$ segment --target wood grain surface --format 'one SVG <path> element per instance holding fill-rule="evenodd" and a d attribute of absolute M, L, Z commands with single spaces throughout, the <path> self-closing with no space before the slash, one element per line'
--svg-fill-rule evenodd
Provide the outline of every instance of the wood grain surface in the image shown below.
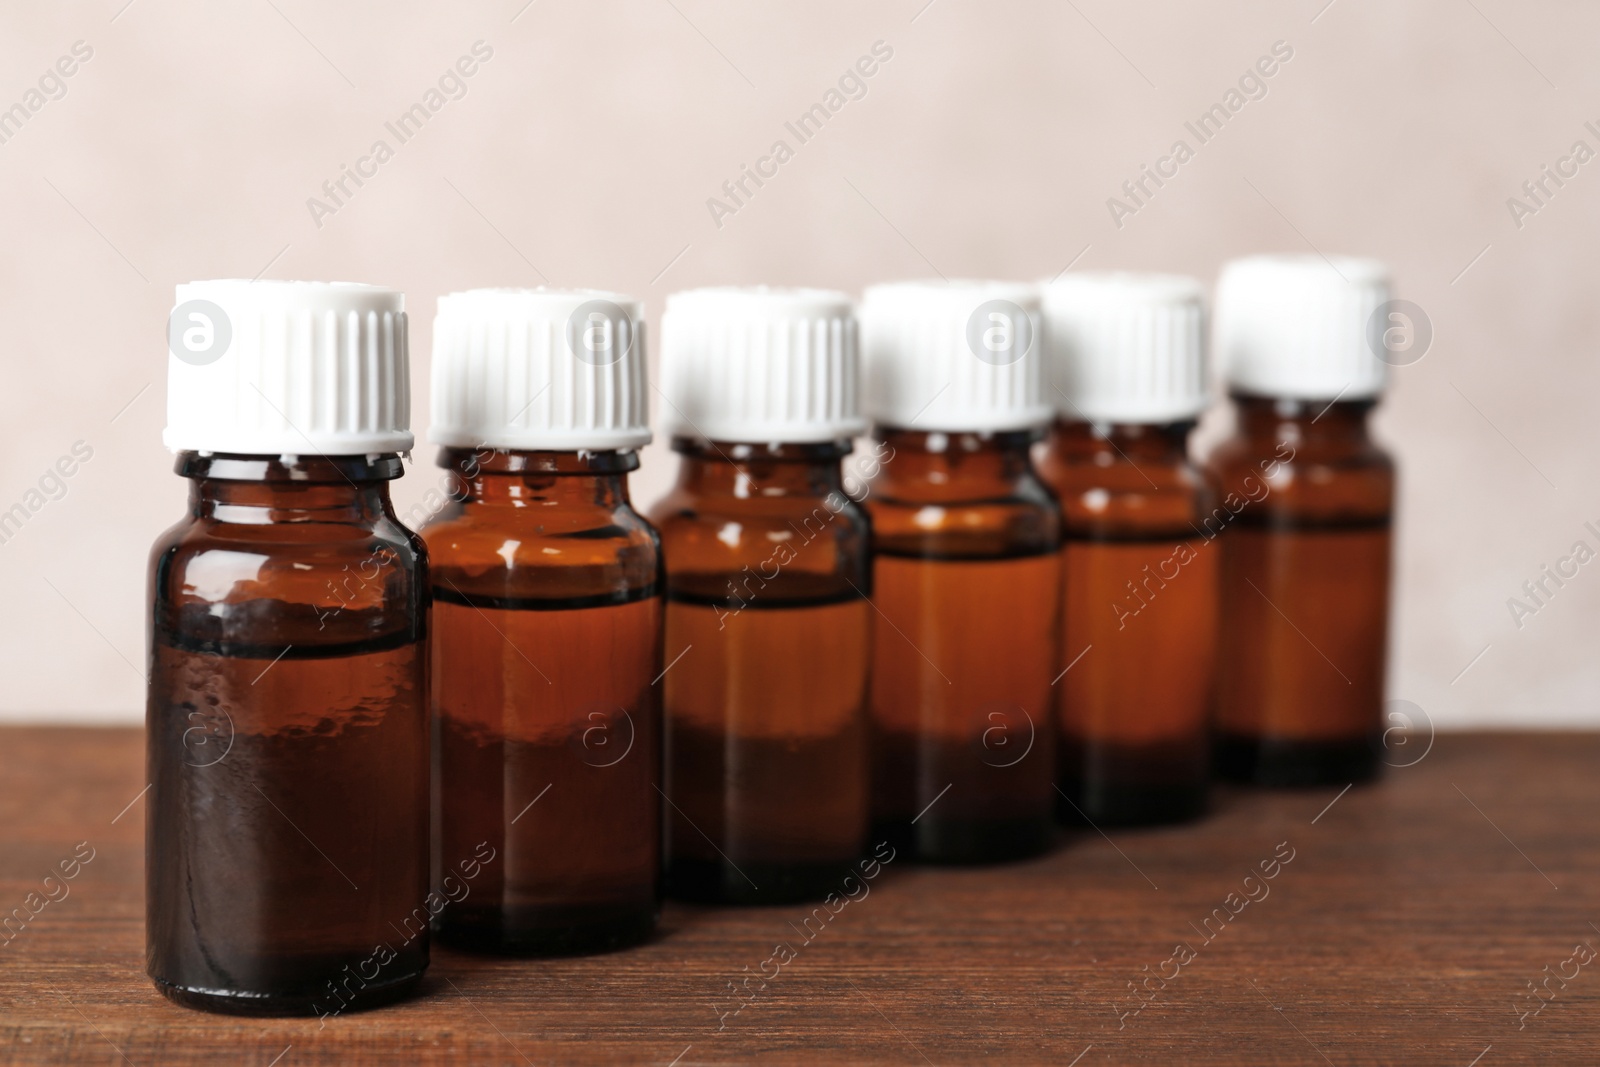
<path fill-rule="evenodd" d="M 0 731 L 0 913 L 17 908 L 85 841 L 95 858 L 0 949 L 0 1062 L 133 1064 L 604 1063 L 1103 1063 L 1507 1064 L 1600 1062 L 1600 940 L 1600 734 L 1441 734 L 1425 757 L 1369 786 L 1296 792 L 1219 791 L 1211 817 L 1187 828 L 1065 836 L 1047 858 L 993 869 L 919 869 L 899 858 L 805 940 L 805 906 L 741 910 L 668 905 L 655 943 L 610 955 L 553 961 L 485 960 L 436 948 L 422 996 L 399 1006 L 330 1020 L 244 1020 L 183 1010 L 158 997 L 142 971 L 142 734 L 133 730 L 14 727 Z M 728 984 L 759 973 L 781 943 L 793 953 L 773 976 L 736 999 Z"/>

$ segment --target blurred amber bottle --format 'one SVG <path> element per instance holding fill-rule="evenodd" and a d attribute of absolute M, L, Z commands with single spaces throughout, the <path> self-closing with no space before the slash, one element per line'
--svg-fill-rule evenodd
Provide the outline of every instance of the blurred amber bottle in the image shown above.
<path fill-rule="evenodd" d="M 1187 439 L 1205 404 L 1202 290 L 1192 279 L 1161 275 L 1069 274 L 1045 288 L 1044 304 L 1047 344 L 1059 416 L 1040 466 L 1060 499 L 1065 523 L 1065 625 L 1059 707 L 1062 742 L 1060 769 L 1063 821 L 1099 825 L 1167 822 L 1195 817 L 1205 810 L 1208 770 L 1207 727 L 1216 663 L 1220 554 L 1201 532 L 1213 498 L 1202 474 L 1187 458 Z"/>
<path fill-rule="evenodd" d="M 874 523 L 873 600 L 883 622 L 874 645 L 872 692 L 874 832 L 928 862 L 964 863 L 1006 860 L 1037 853 L 1048 845 L 1053 827 L 1054 732 L 1051 713 L 1060 624 L 1060 520 L 1055 501 L 1034 471 L 1028 450 L 1052 411 L 1043 396 L 1037 294 L 1031 286 L 958 282 L 891 284 L 868 289 L 861 306 L 866 404 L 878 449 L 867 504 Z"/>
<path fill-rule="evenodd" d="M 643 940 L 653 930 L 660 896 L 660 692 L 662 603 L 658 535 L 630 505 L 626 476 L 638 466 L 637 449 L 648 442 L 641 308 L 620 294 L 539 289 L 470 291 L 443 297 L 435 324 L 432 436 L 454 492 L 438 517 L 423 528 L 432 564 L 434 610 L 432 695 L 436 741 L 436 876 L 450 901 L 436 920 L 441 939 L 463 947 L 507 953 L 554 954 L 607 949 Z M 500 857 L 469 882 L 460 866 L 485 844 Z"/>
<path fill-rule="evenodd" d="M 331 1016 L 392 1001 L 418 986 L 429 957 L 426 680 L 427 568 L 422 543 L 396 518 L 388 491 L 410 446 L 404 296 L 376 286 L 266 281 L 203 282 L 180 286 L 171 325 L 166 444 L 178 453 L 177 472 L 191 480 L 189 514 L 152 548 L 147 728 L 149 790 L 146 832 L 147 970 L 159 990 L 179 1004 L 232 1014 Z"/>
<path fill-rule="evenodd" d="M 1338 784 L 1373 776 L 1380 747 L 1389 602 L 1394 466 L 1368 435 L 1367 419 L 1383 388 L 1388 285 L 1385 269 L 1372 261 L 1307 257 L 1253 257 L 1228 264 L 1218 285 L 1216 340 L 1236 412 L 1236 430 L 1207 460 L 1222 497 L 1212 527 L 1223 527 L 1223 638 L 1216 721 L 1216 766 L 1226 778 L 1272 785 Z"/>
<path fill-rule="evenodd" d="M 681 458 L 677 483 L 650 513 L 661 532 L 667 575 L 665 666 L 668 891 L 688 899 L 760 904 L 819 897 L 835 890 L 864 847 L 868 813 L 866 701 L 872 630 L 869 518 L 847 491 L 840 464 L 863 425 L 857 413 L 855 320 L 844 294 L 805 290 L 709 289 L 669 297 L 662 325 L 663 421 Z"/>

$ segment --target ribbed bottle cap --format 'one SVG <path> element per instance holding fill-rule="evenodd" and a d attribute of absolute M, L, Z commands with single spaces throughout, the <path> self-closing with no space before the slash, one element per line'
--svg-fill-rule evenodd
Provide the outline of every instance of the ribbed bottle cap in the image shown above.
<path fill-rule="evenodd" d="M 628 297 L 606 291 L 543 289 L 480 289 L 441 296 L 434 324 L 430 441 L 444 446 L 556 451 L 633 449 L 649 442 L 644 319 L 640 303 Z"/>
<path fill-rule="evenodd" d="M 362 284 L 258 280 L 214 280 L 180 284 L 168 325 L 168 422 L 162 438 L 169 450 L 271 455 L 354 455 L 409 450 L 414 442 L 409 428 L 409 361 L 403 293 L 392 289 Z"/>
<path fill-rule="evenodd" d="M 1203 288 L 1197 280 L 1177 275 L 1084 272 L 1066 274 L 1044 286 L 1043 312 L 1052 396 L 1062 418 L 1075 421 L 1152 424 L 1191 420 L 1200 415 L 1207 403 L 1204 355 Z"/>
<path fill-rule="evenodd" d="M 1043 394 L 1043 363 L 1037 287 L 1026 284 L 984 281 L 915 281 L 872 286 L 865 291 L 861 307 L 865 414 L 877 425 L 950 432 L 985 432 L 1023 429 L 1049 422 L 1053 410 Z"/>
<path fill-rule="evenodd" d="M 850 299 L 843 293 L 823 290 L 731 287 L 693 290 L 672 294 L 667 301 L 661 324 L 662 424 L 669 434 L 709 440 L 754 443 L 815 443 L 856 436 L 866 428 L 859 414 L 857 326 Z"/>
<path fill-rule="evenodd" d="M 1384 264 L 1368 259 L 1308 256 L 1251 256 L 1226 263 L 1218 282 L 1215 302 L 1215 348 L 1229 388 L 1248 394 L 1306 400 L 1373 397 L 1383 391 L 1387 366 L 1375 353 L 1368 335 L 1373 313 L 1389 300 L 1389 274 Z"/>

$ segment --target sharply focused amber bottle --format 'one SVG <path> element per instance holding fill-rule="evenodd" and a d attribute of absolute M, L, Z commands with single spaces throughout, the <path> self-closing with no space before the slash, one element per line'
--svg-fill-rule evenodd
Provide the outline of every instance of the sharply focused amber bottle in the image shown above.
<path fill-rule="evenodd" d="M 1223 554 L 1223 638 L 1216 711 L 1216 766 L 1228 778 L 1274 785 L 1340 784 L 1373 776 L 1381 747 L 1395 466 L 1368 435 L 1367 422 L 1385 380 L 1371 323 L 1387 314 L 1387 277 L 1381 265 L 1363 260 L 1261 257 L 1231 263 L 1218 286 L 1218 335 L 1235 407 L 1236 431 L 1207 460 L 1222 496 L 1209 527 L 1220 531 Z"/>
<path fill-rule="evenodd" d="M 179 453 L 177 471 L 191 480 L 189 516 L 165 533 L 151 551 L 147 726 L 149 792 L 146 842 L 147 968 L 158 989 L 179 1004 L 231 1013 L 333 1015 L 394 1000 L 416 987 L 428 962 L 428 926 L 436 901 L 427 893 L 427 572 L 423 545 L 394 515 L 387 484 L 402 474 L 399 452 L 409 449 L 403 296 L 370 286 L 241 281 L 181 285 L 174 320 L 166 443 Z"/>
<path fill-rule="evenodd" d="M 1213 503 L 1207 481 L 1187 457 L 1187 438 L 1207 400 L 1204 379 L 1202 294 L 1198 282 L 1172 275 L 1068 274 L 1044 291 L 1046 334 L 1060 415 L 1039 466 L 1059 498 L 1065 523 L 1065 613 L 1059 693 L 1061 815 L 1067 823 L 1105 825 L 1169 822 L 1195 817 L 1205 811 L 1208 771 L 1208 721 L 1216 663 L 1220 554 L 1202 530 Z"/>
<path fill-rule="evenodd" d="M 660 531 L 666 567 L 665 685 L 668 890 L 687 899 L 766 904 L 834 893 L 865 845 L 868 814 L 866 702 L 872 631 L 868 515 L 847 493 L 840 463 L 862 425 L 855 410 L 856 328 L 848 299 L 841 294 L 803 290 L 713 289 L 674 294 L 662 320 L 664 419 L 681 459 L 677 483 L 649 514 Z"/>
<path fill-rule="evenodd" d="M 436 861 L 440 893 L 458 890 L 435 921 L 441 939 L 462 947 L 507 953 L 552 954 L 602 950 L 640 941 L 653 931 L 660 895 L 660 697 L 662 598 L 658 536 L 630 504 L 626 478 L 638 464 L 636 449 L 647 442 L 640 307 L 620 295 L 544 289 L 471 291 L 442 297 L 435 325 L 433 440 L 444 445 L 439 462 L 457 478 L 455 498 L 423 530 L 432 562 Z M 499 857 L 470 880 L 459 867 L 485 843 Z"/>
<path fill-rule="evenodd" d="M 965 863 L 1013 859 L 1043 851 L 1053 832 L 1055 736 L 1052 711 L 1060 636 L 1060 520 L 1055 500 L 1034 473 L 1029 449 L 1052 411 L 1042 394 L 1037 292 L 1029 286 L 971 281 L 880 285 L 867 290 L 861 307 L 867 412 L 875 424 L 874 474 L 866 502 L 873 519 L 873 599 L 882 621 L 874 647 L 871 699 L 874 834 L 928 862 Z"/>

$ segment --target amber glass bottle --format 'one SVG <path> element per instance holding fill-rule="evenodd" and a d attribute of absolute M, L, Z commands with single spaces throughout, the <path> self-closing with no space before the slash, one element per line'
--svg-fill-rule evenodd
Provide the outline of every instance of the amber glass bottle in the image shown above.
<path fill-rule="evenodd" d="M 1061 499 L 1065 526 L 1064 570 L 1066 602 L 1060 699 L 1062 817 L 1065 822 L 1111 825 L 1177 821 L 1201 815 L 1206 805 L 1207 723 L 1215 665 L 1220 554 L 1195 532 L 1209 511 L 1211 493 L 1187 459 L 1185 445 L 1192 423 L 1101 425 L 1063 421 L 1053 429 L 1040 471 Z"/>
<path fill-rule="evenodd" d="M 1341 784 L 1376 774 L 1382 726 L 1395 466 L 1367 434 L 1367 420 L 1384 383 L 1384 366 L 1369 343 L 1368 325 L 1387 300 L 1387 277 L 1381 265 L 1367 261 L 1259 257 L 1230 263 L 1218 287 L 1218 346 L 1227 366 L 1237 430 L 1207 461 L 1223 496 L 1207 529 L 1222 532 L 1224 624 L 1216 719 L 1216 767 L 1227 778 L 1273 785 Z"/>
<path fill-rule="evenodd" d="M 872 287 L 861 304 L 866 405 L 878 447 L 867 505 L 873 519 L 873 601 L 883 621 L 874 648 L 871 700 L 874 834 L 928 862 L 967 863 L 1014 859 L 1043 851 L 1053 832 L 1055 742 L 1052 711 L 1060 626 L 1060 523 L 1056 502 L 1033 471 L 1029 448 L 1052 411 L 1042 396 L 1037 291 L 1031 286 L 976 282 L 913 282 Z"/>
<path fill-rule="evenodd" d="M 465 887 L 435 921 L 441 939 L 462 947 L 506 953 L 553 954 L 609 949 L 645 939 L 654 928 L 660 893 L 660 693 L 662 604 L 658 536 L 630 504 L 626 475 L 638 465 L 636 449 L 647 442 L 640 307 L 621 295 L 554 290 L 485 290 L 442 297 L 435 326 L 433 439 L 443 445 L 439 463 L 459 479 L 452 501 L 422 531 L 429 548 L 434 597 L 432 698 L 436 735 L 436 870 Z M 502 857 L 469 883 L 458 868 L 484 841 Z M 512 338 L 545 339 L 518 353 Z"/>
<path fill-rule="evenodd" d="M 408 448 L 404 319 L 401 294 L 372 287 L 262 281 L 181 285 L 169 374 L 168 445 L 178 451 L 177 472 L 192 480 L 189 515 L 158 540 L 151 553 L 151 636 L 148 681 L 147 966 L 159 990 L 184 1005 L 233 1013 L 330 1015 L 391 1001 L 416 987 L 428 962 L 427 768 L 426 683 L 427 576 L 423 546 L 394 516 L 387 483 L 402 474 L 398 452 Z M 342 378 L 353 386 L 346 402 L 335 404 L 324 384 Z M 293 360 L 311 373 L 287 374 Z"/>
<path fill-rule="evenodd" d="M 1376 774 L 1381 732 L 1394 484 L 1393 462 L 1368 436 L 1366 422 L 1374 401 L 1309 402 L 1267 399 L 1235 393 L 1238 433 L 1214 452 L 1208 463 L 1223 493 L 1224 505 L 1212 526 L 1232 515 L 1223 539 L 1225 633 L 1217 715 L 1217 766 L 1225 777 L 1269 784 L 1329 784 L 1366 778 Z"/>
<path fill-rule="evenodd" d="M 1197 281 L 1173 276 L 1087 273 L 1066 276 L 1044 290 L 1046 332 L 1059 415 L 1039 468 L 1060 499 L 1065 526 L 1065 626 L 1059 699 L 1061 818 L 1071 824 L 1115 825 L 1178 821 L 1200 815 L 1205 810 L 1208 775 L 1207 726 L 1216 661 L 1220 555 L 1203 537 L 1202 522 L 1211 512 L 1211 492 L 1187 456 L 1187 436 L 1206 403 L 1201 289 Z"/>
<path fill-rule="evenodd" d="M 866 701 L 872 630 L 869 524 L 865 511 L 847 494 L 840 466 L 852 436 L 863 428 L 855 409 L 856 329 L 848 299 L 841 294 L 802 290 L 716 289 L 674 294 L 663 318 L 664 416 L 681 459 L 677 484 L 650 512 L 662 535 L 667 587 L 665 663 L 668 892 L 689 899 L 761 904 L 818 897 L 835 890 L 865 845 L 868 814 Z"/>

